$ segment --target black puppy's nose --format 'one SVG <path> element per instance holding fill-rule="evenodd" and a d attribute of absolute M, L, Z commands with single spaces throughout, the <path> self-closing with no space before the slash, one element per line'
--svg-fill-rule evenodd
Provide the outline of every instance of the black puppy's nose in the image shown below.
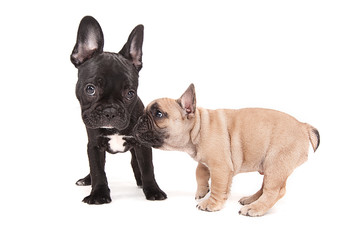
<path fill-rule="evenodd" d="M 114 107 L 110 107 L 103 110 L 103 112 L 104 116 L 109 119 L 112 119 L 116 117 L 117 113 L 117 109 L 113 108 Z"/>

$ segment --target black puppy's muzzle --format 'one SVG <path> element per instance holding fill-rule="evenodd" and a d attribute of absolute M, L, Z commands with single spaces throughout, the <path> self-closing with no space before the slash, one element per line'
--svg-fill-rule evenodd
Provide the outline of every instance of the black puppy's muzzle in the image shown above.
<path fill-rule="evenodd" d="M 126 121 L 125 109 L 120 107 L 118 107 L 116 108 L 111 106 L 111 107 L 106 108 L 101 111 L 100 114 L 101 115 L 103 115 L 106 119 L 111 120 L 117 117 L 119 117 L 121 120 Z"/>
<path fill-rule="evenodd" d="M 107 105 L 109 106 L 99 105 L 95 109 L 83 112 L 83 120 L 86 126 L 90 128 L 105 128 L 103 127 L 111 128 L 115 128 L 120 130 L 124 129 L 128 126 L 129 122 L 129 117 L 124 108 L 120 106 L 114 105 Z"/>

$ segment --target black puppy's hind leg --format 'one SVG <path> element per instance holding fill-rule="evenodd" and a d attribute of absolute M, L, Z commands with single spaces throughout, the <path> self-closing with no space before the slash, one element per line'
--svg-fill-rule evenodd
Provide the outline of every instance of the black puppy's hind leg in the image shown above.
<path fill-rule="evenodd" d="M 141 172 L 139 168 L 138 162 L 136 157 L 135 150 L 133 149 L 130 150 L 132 158 L 131 159 L 131 164 L 134 174 L 136 181 L 138 187 L 142 187 L 142 177 Z"/>
<path fill-rule="evenodd" d="M 79 179 L 75 184 L 79 186 L 87 186 L 91 185 L 91 179 L 90 172 L 86 177 Z"/>

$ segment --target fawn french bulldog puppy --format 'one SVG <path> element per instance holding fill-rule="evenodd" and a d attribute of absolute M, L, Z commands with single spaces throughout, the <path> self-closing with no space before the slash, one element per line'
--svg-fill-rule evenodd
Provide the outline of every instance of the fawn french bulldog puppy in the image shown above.
<path fill-rule="evenodd" d="M 191 157 L 199 163 L 196 172 L 197 185 L 196 199 L 201 199 L 211 190 L 210 197 L 200 202 L 197 208 L 207 211 L 216 211 L 221 209 L 228 197 L 233 176 L 239 173 L 257 171 L 264 175 L 263 183 L 261 189 L 252 196 L 242 198 L 239 202 L 244 205 L 238 213 L 249 216 L 260 216 L 265 214 L 285 193 L 286 180 L 295 168 L 308 160 L 309 141 L 314 151 L 318 148 L 320 141 L 319 132 L 309 124 L 299 122 L 293 117 L 281 112 L 267 109 L 251 108 L 235 110 L 226 109 L 210 110 L 196 107 L 196 101 L 194 85 L 192 83 L 182 96 L 178 99 L 161 98 L 153 101 L 146 107 L 144 116 L 140 117 L 134 129 L 135 142 L 145 145 L 165 150 L 175 150 L 187 152 Z M 208 182 L 211 177 L 211 188 Z"/>

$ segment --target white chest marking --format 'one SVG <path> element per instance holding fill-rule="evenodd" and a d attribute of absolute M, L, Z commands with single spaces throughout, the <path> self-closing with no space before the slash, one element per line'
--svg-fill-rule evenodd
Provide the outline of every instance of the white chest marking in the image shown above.
<path fill-rule="evenodd" d="M 125 140 L 123 140 L 124 135 L 113 134 L 115 135 L 110 135 L 106 137 L 110 139 L 108 143 L 109 143 L 109 148 L 114 152 L 124 152 L 125 148 L 124 144 L 125 142 Z"/>

